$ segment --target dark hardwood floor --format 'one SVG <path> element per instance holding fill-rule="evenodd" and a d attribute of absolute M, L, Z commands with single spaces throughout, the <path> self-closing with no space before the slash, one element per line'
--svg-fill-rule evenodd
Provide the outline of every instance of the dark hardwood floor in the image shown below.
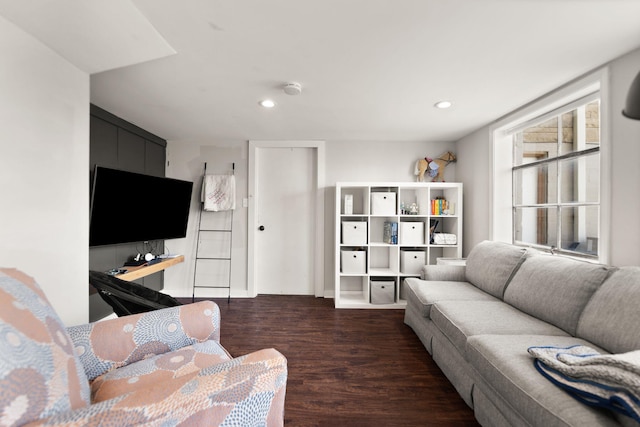
<path fill-rule="evenodd" d="M 335 310 L 333 300 L 304 296 L 278 296 L 263 295 L 250 299 L 234 299 L 228 304 L 226 299 L 214 299 L 221 308 L 221 342 L 234 357 L 264 348 L 274 347 L 288 358 L 288 378 L 285 408 L 285 426 L 477 426 L 472 410 L 465 404 L 428 354 L 413 331 L 403 323 L 404 310 Z"/>

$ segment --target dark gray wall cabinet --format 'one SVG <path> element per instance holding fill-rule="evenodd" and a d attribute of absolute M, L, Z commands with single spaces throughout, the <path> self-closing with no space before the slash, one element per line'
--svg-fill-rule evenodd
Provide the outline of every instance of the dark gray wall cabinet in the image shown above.
<path fill-rule="evenodd" d="M 90 173 L 92 177 L 96 165 L 156 176 L 165 177 L 166 148 L 167 144 L 165 140 L 94 105 L 90 105 Z M 138 253 L 154 252 L 159 254 L 164 252 L 164 241 L 160 240 L 146 243 L 142 242 L 113 245 L 89 248 L 89 266 L 90 270 L 105 271 L 122 266 L 131 257 Z M 110 306 L 106 304 L 94 290 L 90 287 L 89 321 L 95 321 L 107 316 L 113 312 Z M 154 290 L 163 290 L 163 271 L 135 281 Z M 132 220 L 135 220 L 136 213 L 132 211 Z M 140 218 L 149 213 L 140 212 Z"/>

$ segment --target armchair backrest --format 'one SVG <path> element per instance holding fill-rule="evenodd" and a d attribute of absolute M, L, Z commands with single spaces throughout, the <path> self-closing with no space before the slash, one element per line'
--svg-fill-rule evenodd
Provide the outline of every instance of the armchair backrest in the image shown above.
<path fill-rule="evenodd" d="M 90 405 L 90 394 L 89 383 L 82 367 L 75 354 L 72 343 L 63 323 L 34 279 L 15 269 L 0 269 L 0 413 L 2 417 L 3 425 L 19 425 L 73 409 L 84 407 Z"/>

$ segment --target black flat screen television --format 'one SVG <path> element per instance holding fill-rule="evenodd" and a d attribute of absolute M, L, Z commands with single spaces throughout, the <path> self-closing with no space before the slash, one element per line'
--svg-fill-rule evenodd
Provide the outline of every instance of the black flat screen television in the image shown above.
<path fill-rule="evenodd" d="M 164 239 L 181 238 L 186 236 L 189 211 L 193 186 L 192 182 L 153 176 L 96 166 L 93 178 L 91 196 L 89 246 L 97 246 Z"/>

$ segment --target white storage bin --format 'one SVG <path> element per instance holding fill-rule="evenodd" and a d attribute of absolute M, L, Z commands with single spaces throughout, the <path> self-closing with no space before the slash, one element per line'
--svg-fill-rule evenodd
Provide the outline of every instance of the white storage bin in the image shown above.
<path fill-rule="evenodd" d="M 395 281 L 388 280 L 390 281 L 371 280 L 370 285 L 370 304 L 391 304 L 395 302 Z"/>
<path fill-rule="evenodd" d="M 366 251 L 350 250 L 341 250 L 341 272 L 348 274 L 366 274 Z"/>
<path fill-rule="evenodd" d="M 425 264 L 425 251 L 417 251 L 401 250 L 400 255 L 401 255 L 400 262 L 400 272 L 404 274 L 420 274 Z"/>
<path fill-rule="evenodd" d="M 392 192 L 371 192 L 371 215 L 396 215 L 396 193 Z"/>
<path fill-rule="evenodd" d="M 400 222 L 400 245 L 423 245 L 425 241 L 424 236 L 424 222 Z"/>
<path fill-rule="evenodd" d="M 363 221 L 342 221 L 342 243 L 348 245 L 367 245 L 367 223 Z"/>

